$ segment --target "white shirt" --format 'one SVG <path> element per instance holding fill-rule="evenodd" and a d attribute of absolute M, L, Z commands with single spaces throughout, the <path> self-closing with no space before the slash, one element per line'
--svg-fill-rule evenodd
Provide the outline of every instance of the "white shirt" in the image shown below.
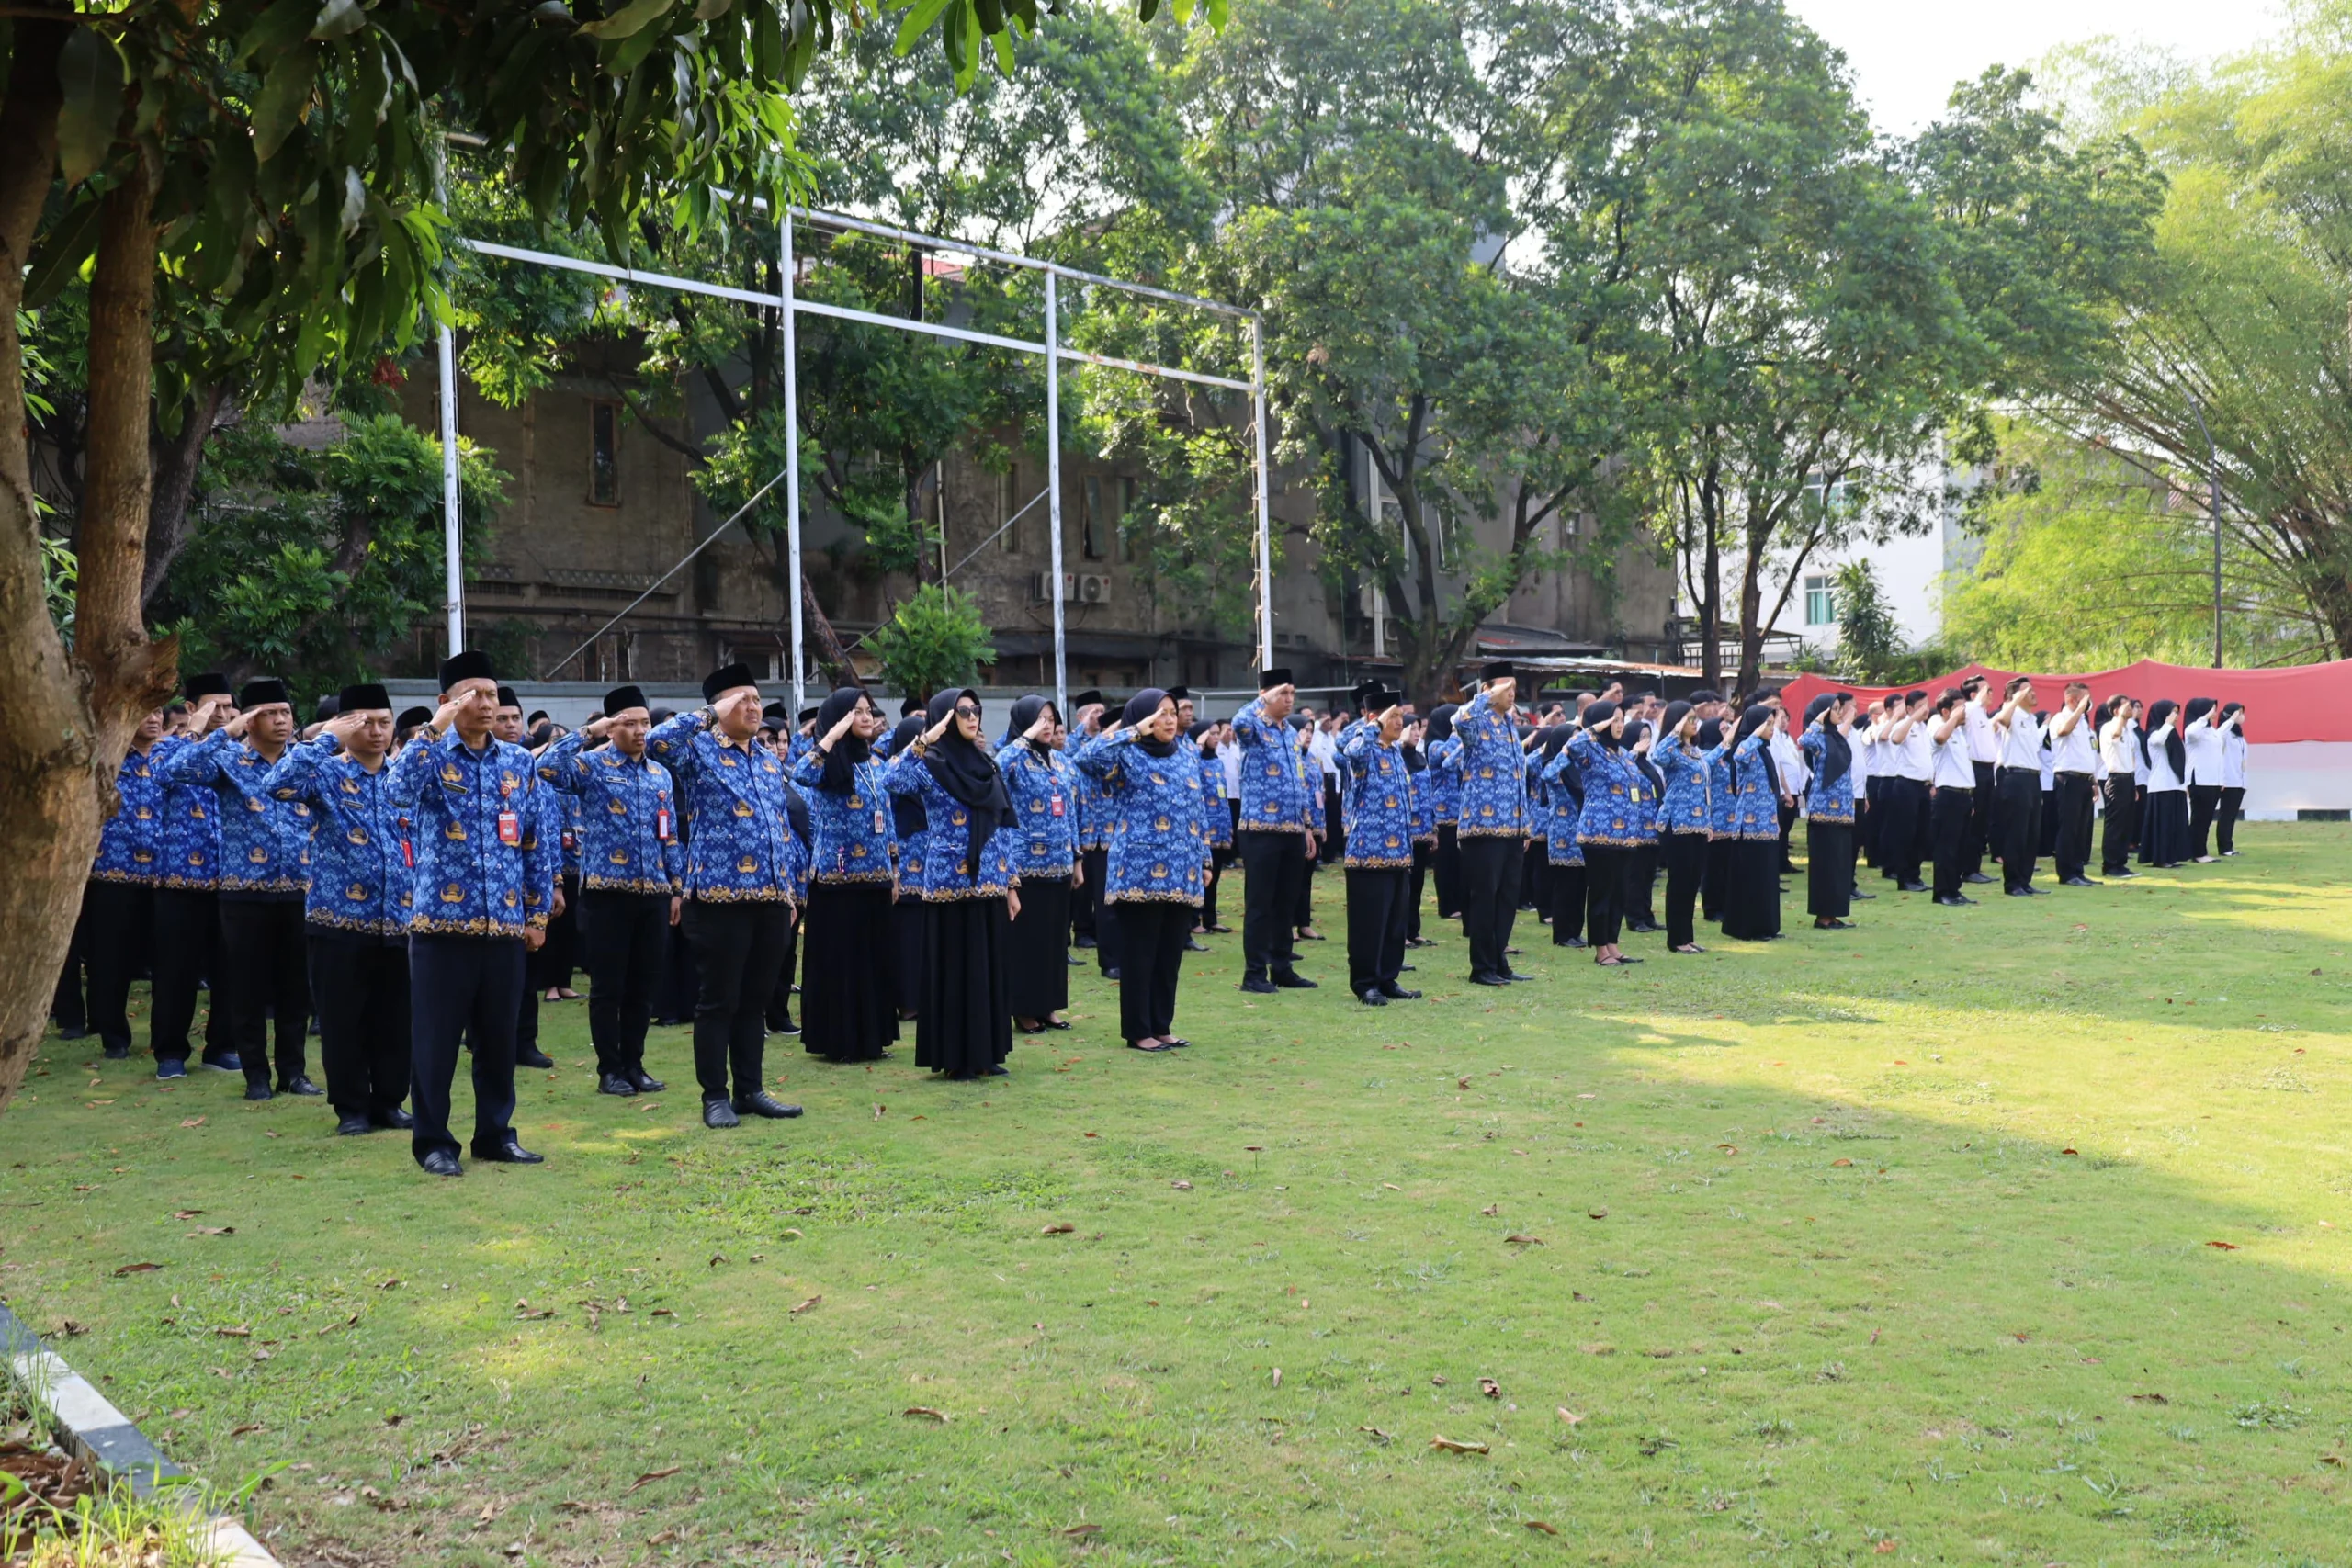
<path fill-rule="evenodd" d="M 2100 743 L 2101 757 L 2105 769 L 2110 777 L 2134 772 L 2138 764 L 2137 745 L 2132 728 L 2128 722 L 2117 726 Z"/>
<path fill-rule="evenodd" d="M 1964 733 L 1972 761 L 1990 764 L 1996 761 L 1996 734 L 1981 699 L 1964 704 Z"/>
<path fill-rule="evenodd" d="M 2167 718 L 2164 725 L 2147 739 L 2148 767 L 2147 788 L 2150 794 L 2183 791 L 2186 787 L 2185 782 L 2174 773 L 2165 742 L 2175 731 L 2176 718 Z"/>
<path fill-rule="evenodd" d="M 2222 771 L 2222 787 L 2244 789 L 2246 785 L 2246 762 L 2248 744 L 2240 731 L 2235 716 L 2223 733 Z"/>
<path fill-rule="evenodd" d="M 1238 738 L 1220 746 L 1216 755 L 1225 780 L 1226 795 L 1228 800 L 1238 801 L 1241 794 L 1242 748 Z"/>
<path fill-rule="evenodd" d="M 2149 761 L 2140 743 L 2142 726 L 2136 724 L 2129 733 L 2135 786 L 2145 787 L 2150 778 Z"/>
<path fill-rule="evenodd" d="M 1306 751 L 1327 777 L 1335 777 L 1339 773 L 1336 743 L 1329 732 L 1317 726 L 1310 732 Z"/>
<path fill-rule="evenodd" d="M 2197 785 L 2220 787 L 2223 782 L 2223 745 L 2221 732 L 2213 727 L 2209 715 L 2197 722 L 2188 725 L 2181 733 L 2186 747 L 2189 784 Z"/>
<path fill-rule="evenodd" d="M 2041 748 L 2042 727 L 2037 716 L 2029 710 L 2018 709 L 2013 711 L 2006 730 L 1996 729 L 1999 740 L 1997 761 L 2001 767 L 2024 769 L 2039 773 L 2041 766 Z"/>
<path fill-rule="evenodd" d="M 1900 740 L 1892 745 L 1894 771 L 1901 777 L 1924 784 L 1931 780 L 1933 773 L 1933 749 L 1928 719 L 1922 718 L 1912 723 Z"/>
<path fill-rule="evenodd" d="M 1965 722 L 1954 728 L 1944 741 L 1938 743 L 1926 725 L 1918 727 L 1928 737 L 1933 751 L 1933 786 L 1973 791 L 1975 782 L 1971 735 Z"/>
<path fill-rule="evenodd" d="M 1784 792 L 1792 795 L 1803 795 L 1812 776 L 1801 748 L 1783 731 L 1773 736 L 1768 744 Z"/>
<path fill-rule="evenodd" d="M 2053 770 L 2058 773 L 2093 773 L 2097 763 L 2097 750 L 2093 736 L 2095 722 L 2088 710 L 2076 716 L 2072 728 L 2063 735 L 2053 733 L 2051 745 Z"/>

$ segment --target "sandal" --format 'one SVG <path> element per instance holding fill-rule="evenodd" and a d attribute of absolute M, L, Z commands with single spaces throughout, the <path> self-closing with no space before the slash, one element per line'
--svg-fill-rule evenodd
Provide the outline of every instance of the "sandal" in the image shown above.
<path fill-rule="evenodd" d="M 1672 948 L 1672 952 L 1684 954 L 1700 954 L 1707 952 L 1703 947 L 1693 942 Z"/>
<path fill-rule="evenodd" d="M 1143 1042 L 1134 1041 L 1127 1042 L 1127 1048 L 1144 1052 L 1156 1054 L 1172 1048 L 1155 1040 Z"/>

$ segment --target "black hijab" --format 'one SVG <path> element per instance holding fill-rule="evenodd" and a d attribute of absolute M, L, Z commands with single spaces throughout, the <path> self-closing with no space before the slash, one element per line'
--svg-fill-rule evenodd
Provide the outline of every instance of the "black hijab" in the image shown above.
<path fill-rule="evenodd" d="M 854 784 L 854 768 L 871 755 L 870 744 L 853 730 L 844 732 L 825 755 L 822 773 L 815 788 L 831 795 L 846 795 Z M 820 740 L 867 695 L 860 687 L 841 687 L 831 693 L 818 710 L 815 723 L 817 739 Z"/>
<path fill-rule="evenodd" d="M 1734 755 L 1731 760 L 1731 776 L 1735 789 L 1738 783 L 1738 761 L 1736 754 L 1737 748 L 1757 732 L 1772 717 L 1775 710 L 1764 704 L 1755 704 L 1743 710 L 1733 736 Z M 1759 749 L 1758 756 L 1764 761 L 1767 779 L 1777 788 L 1777 775 L 1768 749 Z"/>
<path fill-rule="evenodd" d="M 1588 705 L 1580 720 L 1594 740 L 1613 749 L 1623 745 L 1623 735 L 1611 733 L 1608 727 L 1619 711 L 1618 704 L 1603 699 Z"/>
<path fill-rule="evenodd" d="M 2218 705 L 2216 699 L 2210 697 L 2192 697 L 2187 704 L 2182 716 L 2183 727 L 2195 723 L 2212 712 Z"/>
<path fill-rule="evenodd" d="M 1048 741 L 1028 741 L 1026 733 L 1053 705 L 1043 694 L 1030 694 L 1018 698 L 1013 705 L 1001 747 L 1008 749 L 1015 743 L 1026 743 L 1039 755 L 1049 758 L 1053 749 Z"/>
<path fill-rule="evenodd" d="M 1458 710 L 1458 704 L 1441 704 L 1432 710 L 1428 720 L 1427 732 L 1429 741 L 1433 744 L 1453 738 L 1453 716 Z"/>
<path fill-rule="evenodd" d="M 927 813 L 920 795 L 894 794 L 890 796 L 895 832 L 901 840 L 908 840 L 927 829 Z M 894 759 L 903 755 L 924 727 L 922 716 L 916 715 L 900 719 L 888 740 L 889 755 Z"/>
<path fill-rule="evenodd" d="M 1001 773 L 987 752 L 962 734 L 959 723 L 948 722 L 939 739 L 929 747 L 922 760 L 937 784 L 970 812 L 964 874 L 977 877 L 982 851 L 998 829 L 1012 822 L 1013 814 Z M 936 693 L 926 708 L 924 732 L 948 719 L 960 701 L 967 697 L 978 703 L 977 693 L 967 689 L 950 689 Z"/>
<path fill-rule="evenodd" d="M 1543 760 L 1546 764 L 1555 760 L 1576 732 L 1576 726 L 1565 723 L 1546 727 L 1539 732 L 1539 749 Z"/>
<path fill-rule="evenodd" d="M 2141 735 L 2141 749 L 2143 761 L 2153 767 L 2153 759 L 2148 750 L 2148 739 L 2178 712 L 2177 705 L 2168 698 L 2150 704 Z M 2164 743 L 2164 750 L 2177 781 L 2185 784 L 2187 773 L 2185 743 L 2177 724 Z"/>
<path fill-rule="evenodd" d="M 2244 739 L 2244 725 L 2242 716 L 2245 710 L 2243 703 L 2231 702 L 2222 705 L 2217 719 L 2217 728 L 2226 726 L 2233 717 L 2239 719 L 2239 736 Z"/>
<path fill-rule="evenodd" d="M 1130 698 L 1122 710 L 1121 723 L 1136 733 L 1136 745 L 1148 755 L 1163 759 L 1174 755 L 1177 742 L 1172 739 L 1164 741 L 1150 738 L 1140 728 L 1155 716 L 1162 704 L 1169 700 L 1167 691 L 1158 688 L 1146 688 Z"/>
<path fill-rule="evenodd" d="M 1702 750 L 1712 750 L 1721 745 L 1723 741 L 1723 725 L 1720 717 L 1702 720 L 1694 737 L 1694 742 Z"/>
<path fill-rule="evenodd" d="M 1851 750 L 1849 740 L 1828 718 L 1837 706 L 1850 694 L 1843 693 L 1825 693 L 1815 696 L 1808 705 L 1805 716 L 1807 728 L 1818 727 L 1823 741 L 1823 760 L 1819 779 L 1824 787 L 1832 786 L 1850 770 Z"/>
<path fill-rule="evenodd" d="M 1627 725 L 1623 739 L 1626 753 L 1662 797 L 1665 786 L 1662 776 L 1655 765 L 1650 754 L 1637 751 L 1634 749 L 1644 736 L 1649 733 L 1650 727 L 1647 720 L 1635 720 Z"/>

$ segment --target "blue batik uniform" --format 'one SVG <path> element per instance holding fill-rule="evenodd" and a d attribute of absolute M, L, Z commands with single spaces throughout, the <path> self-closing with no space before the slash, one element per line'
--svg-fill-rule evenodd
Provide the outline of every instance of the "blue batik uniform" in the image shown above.
<path fill-rule="evenodd" d="M 1543 768 L 1542 776 L 1546 794 L 1546 813 L 1544 823 L 1548 862 L 1553 866 L 1583 866 L 1584 859 L 1578 839 L 1584 792 L 1582 759 L 1575 743 L 1585 737 L 1580 731 Z"/>
<path fill-rule="evenodd" d="M 1407 783 L 1408 793 L 1410 831 L 1415 843 L 1434 843 L 1436 826 L 1434 814 L 1435 790 L 1432 783 L 1433 772 L 1427 764 L 1424 756 L 1424 767 L 1418 771 L 1408 769 Z"/>
<path fill-rule="evenodd" d="M 1821 775 L 1826 756 L 1826 739 L 1818 727 L 1805 730 L 1798 741 L 1813 774 L 1807 795 L 1807 818 L 1832 824 L 1850 824 L 1855 820 L 1853 769 L 1849 764 L 1835 781 L 1825 784 Z"/>
<path fill-rule="evenodd" d="M 1078 771 L 1099 781 L 1109 813 L 1104 897 L 1109 903 L 1170 902 L 1197 906 L 1202 900 L 1206 851 L 1201 831 L 1201 776 L 1191 748 L 1180 741 L 1173 755 L 1160 759 L 1142 750 L 1136 731 L 1127 729 L 1090 740 L 1071 760 Z"/>
<path fill-rule="evenodd" d="M 273 765 L 249 746 L 232 739 L 225 730 L 216 730 L 203 740 L 177 750 L 167 764 L 170 781 L 210 790 L 220 819 L 219 893 L 230 897 L 299 898 L 308 890 L 310 809 L 299 801 L 282 802 L 265 787 Z"/>
<path fill-rule="evenodd" d="M 1293 729 L 1286 719 L 1279 721 L 1266 717 L 1262 695 L 1241 709 L 1232 721 L 1237 739 L 1243 749 L 1240 792 L 1242 807 L 1239 827 L 1242 831 L 1307 832 L 1320 820 L 1320 777 L 1310 789 L 1302 732 Z"/>
<path fill-rule="evenodd" d="M 1232 818 L 1226 802 L 1223 767 L 1216 753 L 1199 753 L 1202 791 L 1202 823 L 1204 841 L 1211 850 L 1232 845 Z"/>
<path fill-rule="evenodd" d="M 1716 839 L 1735 838 L 1736 792 L 1732 783 L 1731 743 L 1726 739 L 1708 752 L 1708 825 L 1711 835 Z"/>
<path fill-rule="evenodd" d="M 552 818 L 560 847 L 560 868 L 563 875 L 578 884 L 583 874 L 583 852 L 582 803 L 578 797 L 555 790 L 538 791 Z"/>
<path fill-rule="evenodd" d="M 386 792 L 392 809 L 407 817 L 412 854 L 413 912 L 407 927 L 413 935 L 521 939 L 527 929 L 544 929 L 548 921 L 560 849 L 546 836 L 535 761 L 521 745 L 492 739 L 477 753 L 454 728 L 435 740 L 424 731 L 389 764 Z"/>
<path fill-rule="evenodd" d="M 1636 850 L 1653 842 L 1655 838 L 1649 784 L 1634 757 L 1621 748 L 1595 742 L 1587 749 L 1583 765 L 1584 798 L 1578 824 L 1578 841 L 1584 845 Z"/>
<path fill-rule="evenodd" d="M 218 888 L 220 842 L 220 806 L 213 790 L 207 785 L 177 781 L 172 764 L 182 752 L 194 750 L 198 741 L 186 736 L 167 736 L 160 739 L 150 753 L 150 769 L 163 784 L 164 805 L 162 834 L 163 864 L 158 886 L 187 891 L 212 892 Z"/>
<path fill-rule="evenodd" d="M 610 744 L 588 750 L 583 734 L 576 730 L 560 739 L 539 758 L 538 776 L 567 807 L 575 847 L 566 863 L 576 863 L 582 891 L 675 896 L 684 890 L 686 856 L 679 837 L 675 788 L 668 769 L 647 754 L 632 760 Z"/>
<path fill-rule="evenodd" d="M 1453 715 L 1454 739 L 1460 747 L 1462 791 L 1458 810 L 1457 837 L 1524 837 L 1528 829 L 1525 758 L 1510 718 L 1493 709 L 1487 693 L 1481 691 Z"/>
<path fill-rule="evenodd" d="M 686 896 L 702 902 L 797 902 L 797 891 L 807 875 L 807 852 L 790 825 L 784 763 L 754 740 L 739 747 L 721 739 L 706 710 L 696 709 L 675 716 L 649 733 L 647 753 L 669 769 L 691 818 L 684 878 Z"/>
<path fill-rule="evenodd" d="M 1739 743 L 1734 754 L 1734 784 L 1729 832 L 1732 837 L 1747 840 L 1779 840 L 1778 795 L 1764 738 L 1760 729 Z"/>
<path fill-rule="evenodd" d="M 1460 741 L 1450 736 L 1430 745 L 1427 752 L 1434 820 L 1437 826 L 1456 825 L 1463 786 L 1459 770 Z"/>
<path fill-rule="evenodd" d="M 817 788 L 827 766 L 827 756 L 812 748 L 794 763 L 793 778 L 808 807 L 812 839 L 808 874 L 811 882 L 829 886 L 862 883 L 889 884 L 895 879 L 894 854 L 897 845 L 884 763 L 870 759 L 853 764 L 851 787 L 839 794 Z"/>
<path fill-rule="evenodd" d="M 1361 718 L 1343 730 L 1338 746 L 1344 771 L 1345 866 L 1364 869 L 1406 869 L 1411 866 L 1413 829 L 1408 769 L 1400 747 L 1382 741 L 1377 723 Z"/>
<path fill-rule="evenodd" d="M 119 807 L 102 827 L 98 852 L 89 875 L 91 881 L 153 886 L 163 874 L 164 855 L 165 786 L 158 765 L 164 743 L 160 739 L 144 754 L 132 749 L 119 766 L 117 779 Z"/>
<path fill-rule="evenodd" d="M 1103 850 L 1107 847 L 1108 827 L 1111 814 L 1098 780 L 1073 768 L 1077 816 L 1076 842 L 1080 853 Z M 1081 747 L 1089 742 L 1080 741 Z"/>
<path fill-rule="evenodd" d="M 1069 879 L 1078 852 L 1074 808 L 1080 774 L 1067 760 L 1020 739 L 1009 742 L 996 759 L 1016 817 L 1015 826 L 999 830 L 999 837 L 1011 836 L 1014 875 L 1023 879 Z"/>
<path fill-rule="evenodd" d="M 888 792 L 921 801 L 927 821 L 921 851 L 901 867 L 899 887 L 930 901 L 1004 896 L 1014 875 L 1012 846 L 1017 829 L 1001 825 L 992 833 L 978 858 L 976 874 L 966 874 L 972 811 L 937 783 L 924 759 L 911 749 L 890 762 L 884 777 Z"/>
<path fill-rule="evenodd" d="M 1665 797 L 1661 805 L 1661 831 L 1668 833 L 1709 834 L 1712 827 L 1711 779 L 1722 747 L 1698 752 L 1680 740 L 1670 739 L 1652 749 L 1651 759 L 1666 783 Z"/>
<path fill-rule="evenodd" d="M 389 791 L 390 761 L 370 772 L 324 736 L 289 749 L 265 778 L 265 789 L 278 802 L 304 807 L 311 819 L 310 879 L 304 919 L 311 928 L 389 939 L 405 933 L 413 910 L 409 853 Z"/>

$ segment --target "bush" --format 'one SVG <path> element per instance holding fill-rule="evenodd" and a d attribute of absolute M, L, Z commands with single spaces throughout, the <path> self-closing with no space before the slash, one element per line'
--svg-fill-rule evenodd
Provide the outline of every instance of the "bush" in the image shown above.
<path fill-rule="evenodd" d="M 926 700 L 939 689 L 975 684 L 981 663 L 992 663 L 996 656 L 989 629 L 971 596 L 951 587 L 926 585 L 898 605 L 892 618 L 872 633 L 869 642 L 882 663 L 886 683 L 918 700 Z"/>

